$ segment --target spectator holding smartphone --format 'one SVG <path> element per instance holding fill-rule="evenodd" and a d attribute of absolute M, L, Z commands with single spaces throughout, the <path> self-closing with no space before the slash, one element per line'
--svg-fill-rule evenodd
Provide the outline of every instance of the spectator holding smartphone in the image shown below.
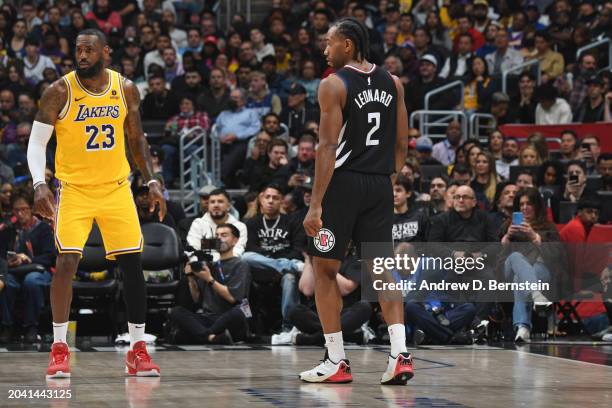
<path fill-rule="evenodd" d="M 582 140 L 580 144 L 579 156 L 578 158 L 584 161 L 586 165 L 586 175 L 592 175 L 597 174 L 596 165 L 599 156 L 601 152 L 600 141 L 598 137 L 594 135 L 586 135 Z"/>
<path fill-rule="evenodd" d="M 586 186 L 586 168 L 584 162 L 577 160 L 573 160 L 568 163 L 567 170 L 567 181 L 565 185 L 565 191 L 563 197 L 566 200 L 573 202 L 578 202 L 585 192 Z"/>

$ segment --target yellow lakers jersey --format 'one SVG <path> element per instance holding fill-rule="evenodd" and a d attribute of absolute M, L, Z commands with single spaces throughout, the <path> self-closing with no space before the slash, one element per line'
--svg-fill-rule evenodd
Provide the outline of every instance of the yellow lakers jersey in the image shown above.
<path fill-rule="evenodd" d="M 123 78 L 115 71 L 104 69 L 109 81 L 105 90 L 96 94 L 86 89 L 79 80 L 74 70 L 63 77 L 68 89 L 68 100 L 58 117 L 55 126 L 57 142 L 56 159 L 56 176 L 59 180 L 77 185 L 94 185 L 120 181 L 129 175 L 130 167 L 126 157 L 124 129 L 124 123 L 127 113 L 127 105 L 123 88 Z"/>

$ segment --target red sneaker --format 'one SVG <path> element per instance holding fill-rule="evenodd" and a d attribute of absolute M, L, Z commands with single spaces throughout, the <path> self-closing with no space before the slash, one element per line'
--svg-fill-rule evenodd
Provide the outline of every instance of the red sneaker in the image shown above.
<path fill-rule="evenodd" d="M 46 377 L 47 379 L 58 378 L 70 378 L 70 352 L 67 343 L 53 343 L 51 349 L 48 368 Z"/>
<path fill-rule="evenodd" d="M 160 377 L 160 369 L 152 360 L 146 349 L 146 344 L 144 341 L 140 341 L 134 344 L 133 349 L 128 351 L 126 358 L 126 373 L 131 376 L 148 377 Z"/>
<path fill-rule="evenodd" d="M 381 380 L 381 384 L 386 385 L 404 385 L 414 376 L 413 367 L 413 363 L 411 354 L 407 352 L 400 353 L 394 358 L 389 355 L 388 360 L 388 365 L 387 369 L 383 375 Z"/>

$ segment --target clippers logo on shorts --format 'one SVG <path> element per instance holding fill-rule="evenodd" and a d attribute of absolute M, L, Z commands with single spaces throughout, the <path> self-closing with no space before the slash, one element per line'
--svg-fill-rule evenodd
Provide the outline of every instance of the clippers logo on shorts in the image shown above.
<path fill-rule="evenodd" d="M 321 252 L 327 252 L 331 250 L 334 246 L 335 242 L 335 237 L 333 233 L 328 229 L 322 227 L 314 238 L 314 244 L 317 249 Z"/>

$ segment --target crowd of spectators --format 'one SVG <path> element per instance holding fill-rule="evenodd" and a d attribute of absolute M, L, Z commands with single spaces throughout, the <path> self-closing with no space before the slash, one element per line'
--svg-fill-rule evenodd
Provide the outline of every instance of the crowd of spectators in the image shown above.
<path fill-rule="evenodd" d="M 405 102 L 409 113 L 423 108 L 425 93 L 457 79 L 464 83 L 464 96 L 449 92 L 431 97 L 429 108 L 493 114 L 497 125 L 517 123 L 530 125 L 609 122 L 612 97 L 608 56 L 599 47 L 575 57 L 578 48 L 612 34 L 611 3 L 592 0 L 500 1 L 473 0 L 374 1 L 274 0 L 264 20 L 250 25 L 242 14 L 231 15 L 231 26 L 221 27 L 211 1 L 176 2 L 155 0 L 25 1 L 0 6 L 0 259 L 0 293 L 1 343 L 9 340 L 15 331 L 23 331 L 26 341 L 36 341 L 38 318 L 53 269 L 53 239 L 50 227 L 32 214 L 32 200 L 25 154 L 31 126 L 41 94 L 54 81 L 74 68 L 75 37 L 85 28 L 98 28 L 106 34 L 111 52 L 105 64 L 139 86 L 143 124 L 163 121 L 162 130 L 149 135 L 155 171 L 168 192 L 178 187 L 180 135 L 198 128 L 221 141 L 221 185 L 200 189 L 200 213 L 195 217 L 186 217 L 180 205 L 171 201 L 164 224 L 176 230 L 183 244 L 199 250 L 201 240 L 218 237 L 224 245 L 214 252 L 214 263 L 221 262 L 224 272 L 183 270 L 183 302 L 170 312 L 174 337 L 203 342 L 229 342 L 247 337 L 240 312 L 242 301 L 275 284 L 279 293 L 254 303 L 263 310 L 272 303 L 272 311 L 265 315 L 264 331 L 281 331 L 288 335 L 278 340 L 309 344 L 322 344 L 321 329 L 314 312 L 312 264 L 305 252 L 306 239 L 301 222 L 307 211 L 313 181 L 319 114 L 317 91 L 320 81 L 333 72 L 324 59 L 325 33 L 337 18 L 350 15 L 368 26 L 371 61 L 399 77 L 405 86 Z M 410 128 L 410 149 L 394 191 L 396 221 L 392 235 L 399 245 L 413 242 L 486 241 L 509 242 L 518 235 L 531 242 L 568 240 L 551 225 L 570 222 L 572 230 L 582 230 L 585 241 L 594 224 L 610 222 L 609 199 L 612 189 L 612 157 L 598 136 L 564 130 L 558 150 L 552 150 L 541 133 L 534 132 L 525 143 L 495 128 L 485 141 L 471 138 L 457 121 L 451 121 L 442 140 Z M 405 311 L 417 338 L 437 342 L 465 342 L 464 330 L 487 318 L 489 310 L 462 305 L 447 306 L 447 325 L 431 319 L 433 309 L 440 316 L 439 306 L 412 304 Z M 343 322 L 349 338 L 366 323 L 381 322 L 376 309 L 360 301 L 354 253 L 350 250 L 337 281 L 344 298 Z M 528 275 L 549 279 L 546 260 L 519 253 L 509 257 L 503 271 L 507 277 Z M 530 337 L 530 302 L 547 303 L 534 295 L 514 302 L 514 323 L 524 341 Z M 135 183 L 134 195 L 141 223 L 156 222 L 156 215 L 148 213 L 147 188 Z M 531 67 L 510 78 L 506 92 L 502 93 L 502 73 L 530 60 L 539 60 L 540 78 Z M 47 180 L 54 190 L 53 166 L 54 143 L 49 144 Z M 520 230 L 508 224 L 513 212 L 523 212 L 526 223 Z M 10 273 L 23 265 L 37 265 L 29 271 Z M 608 326 L 602 323 L 589 328 L 591 334 Z M 227 189 L 241 189 L 244 193 L 230 197 Z M 25 307 L 15 314 L 16 298 Z"/>

